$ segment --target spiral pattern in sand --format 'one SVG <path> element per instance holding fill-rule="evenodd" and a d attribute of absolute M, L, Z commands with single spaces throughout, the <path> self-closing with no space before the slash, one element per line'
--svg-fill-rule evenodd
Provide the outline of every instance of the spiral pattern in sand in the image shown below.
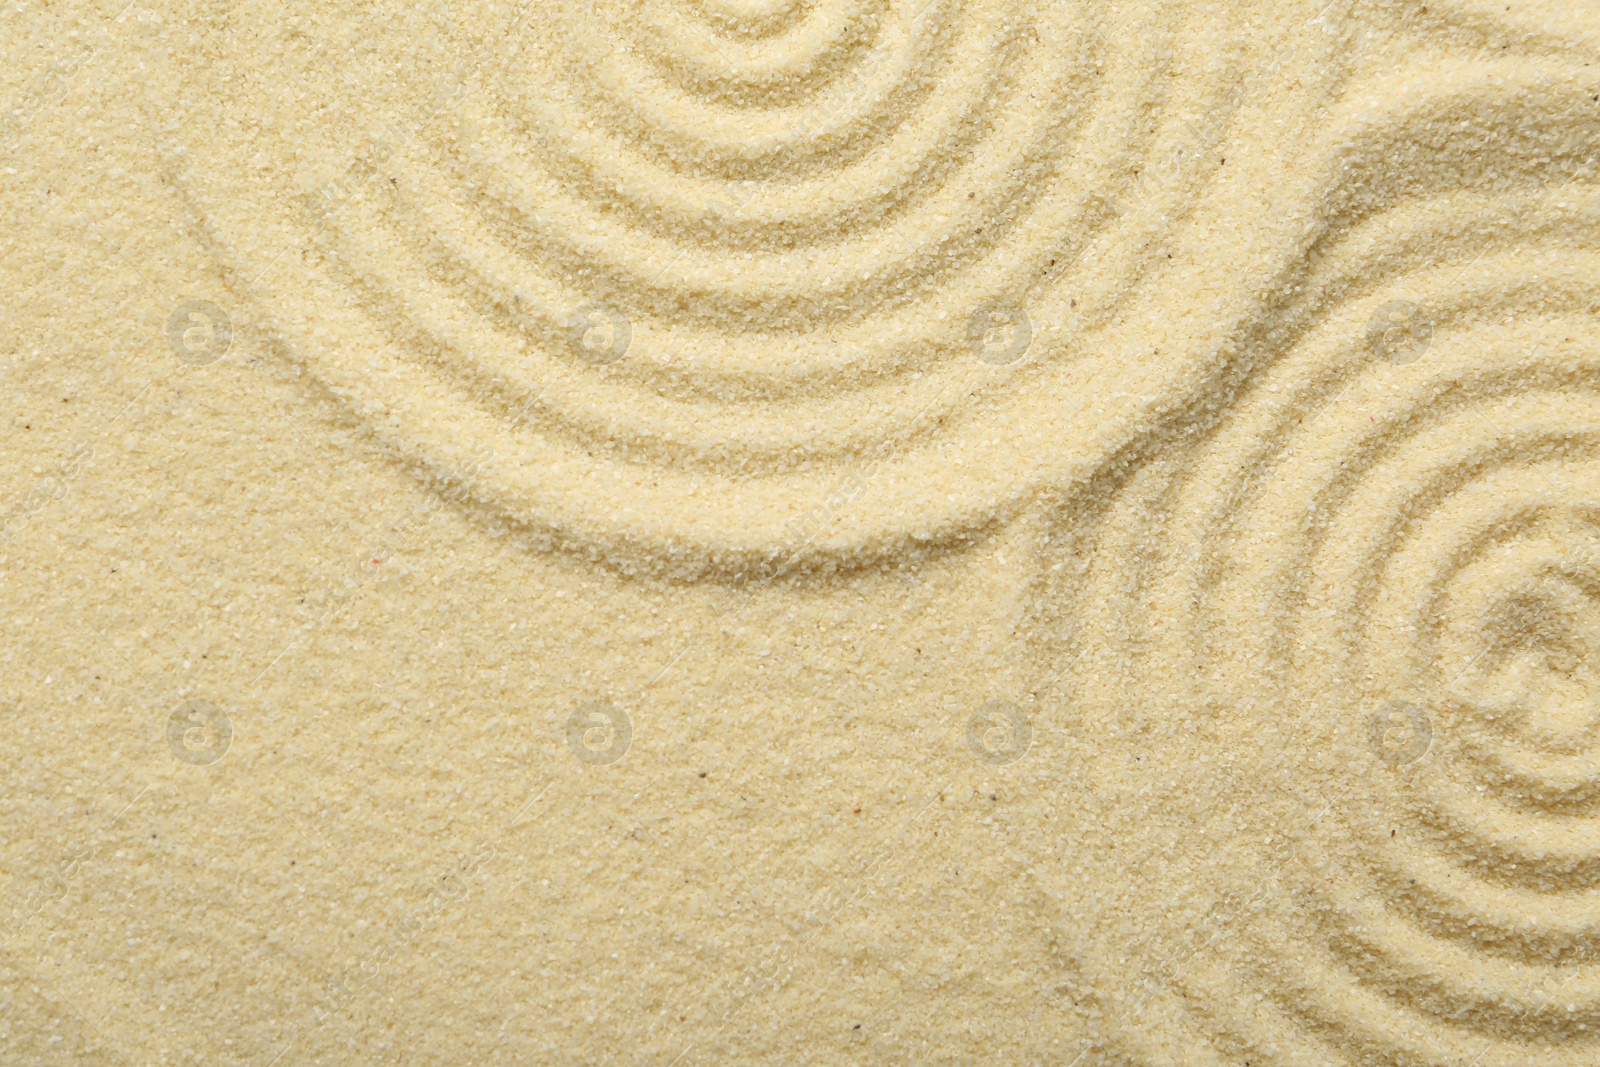
<path fill-rule="evenodd" d="M 545 538 L 579 544 L 615 563 L 634 552 L 749 571 L 821 556 L 880 554 L 950 536 L 1015 511 L 1041 480 L 1102 456 L 1157 400 L 1176 400 L 1205 382 L 1262 276 L 1278 271 L 1301 234 L 1259 198 L 1207 197 L 1227 180 L 1259 187 L 1289 147 L 1257 135 L 1255 152 L 1226 156 L 1249 127 L 1293 128 L 1315 105 L 1337 22 L 1279 5 L 1254 5 L 1247 32 L 1223 32 L 1239 5 L 823 0 L 813 3 L 617 2 L 579 8 L 554 3 L 478 10 L 447 26 L 414 11 L 297 25 L 246 5 L 231 18 L 285 44 L 284 63 L 307 88 L 248 138 L 195 115 L 180 124 L 173 166 L 278 339 L 412 458 L 445 473 L 471 450 L 493 449 L 476 494 Z M 185 68 L 181 79 L 237 112 L 245 96 L 222 62 Z M 1257 248 L 1220 262 L 1201 251 L 1226 225 L 1259 225 Z M 1189 327 L 1163 351 L 1146 326 L 1192 315 L 1219 329 Z M 1287 96 L 1272 73 L 1291 59 L 1303 75 Z M 344 131 L 314 145 L 295 140 L 305 128 Z"/>
<path fill-rule="evenodd" d="M 1346 220 L 1315 248 L 1305 277 L 1260 343 L 1276 359 L 1243 382 L 1236 397 L 1168 429 L 1163 452 L 1131 474 L 1109 471 L 1096 494 L 1073 499 L 1050 528 L 1040 591 L 1041 687 L 1062 673 L 1054 695 L 1073 733 L 1073 793 L 1084 802 L 1061 833 L 1084 851 L 1045 880 L 1083 935 L 1090 987 L 1106 991 L 1104 1042 L 1146 1063 L 1588 1064 L 1600 1057 L 1600 284 L 1600 192 L 1593 180 L 1593 76 L 1576 64 L 1558 77 L 1486 63 L 1384 112 L 1380 99 L 1354 101 Z M 1091 915 L 1073 902 L 1083 884 L 1120 886 Z M 1453 130 L 1447 152 L 1427 132 Z"/>

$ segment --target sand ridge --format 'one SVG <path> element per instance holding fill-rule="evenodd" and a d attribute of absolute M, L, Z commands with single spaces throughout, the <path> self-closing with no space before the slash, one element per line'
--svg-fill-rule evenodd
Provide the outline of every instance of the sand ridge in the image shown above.
<path fill-rule="evenodd" d="M 1152 1062 L 1591 1063 L 1596 1055 L 1595 743 L 1596 507 L 1595 399 L 1600 380 L 1594 277 L 1600 220 L 1591 138 L 1573 139 L 1565 123 L 1588 113 L 1589 85 L 1517 80 L 1514 66 L 1441 78 L 1457 117 L 1457 167 L 1432 173 L 1388 146 L 1351 165 L 1407 185 L 1366 202 L 1326 239 L 1275 323 L 1271 353 L 1228 403 L 1165 441 L 1159 456 L 1063 507 L 1042 548 L 1040 677 L 1075 727 L 1073 765 L 1094 801 L 1060 830 L 1114 860 L 1121 892 L 1095 902 L 1089 983 L 1106 995 L 1111 1046 Z M 1051 897 L 1068 902 L 1097 866 L 1050 871 Z M 1505 109 L 1506 87 L 1520 84 L 1536 110 Z M 1195 1032 L 1210 1036 L 1208 1052 L 1187 1050 Z"/>
<path fill-rule="evenodd" d="M 333 13 L 281 52 L 308 90 L 247 126 L 234 119 L 256 87 L 228 80 L 229 60 L 187 62 L 157 99 L 180 112 L 165 150 L 173 172 L 284 347 L 422 466 L 447 472 L 468 445 L 494 449 L 479 494 L 535 537 L 641 568 L 738 576 L 888 559 L 912 546 L 951 542 L 1015 513 L 1039 486 L 1089 470 L 1149 418 L 1214 377 L 1236 332 L 1306 235 L 1295 213 L 1239 189 L 1270 185 L 1292 199 L 1316 192 L 1318 160 L 1292 165 L 1262 127 L 1315 140 L 1311 114 L 1337 81 L 1343 22 L 1261 4 L 1248 34 L 1186 32 L 1239 15 L 1238 7 L 967 4 L 820 5 L 746 36 L 724 34 L 669 5 L 492 6 L 445 29 L 398 15 L 344 58 L 322 42 L 350 37 Z M 230 8 L 222 36 L 281 36 L 272 9 Z M 339 81 L 383 70 L 384 87 L 354 99 Z M 1226 261 L 1212 254 L 1222 229 L 1254 238 Z M 424 63 L 401 48 L 424 33 L 437 54 Z M 850 476 L 873 486 L 827 506 Z M 1292 94 L 1273 75 L 1288 65 L 1300 72 Z M 1256 143 L 1228 164 L 1228 144 Z"/>

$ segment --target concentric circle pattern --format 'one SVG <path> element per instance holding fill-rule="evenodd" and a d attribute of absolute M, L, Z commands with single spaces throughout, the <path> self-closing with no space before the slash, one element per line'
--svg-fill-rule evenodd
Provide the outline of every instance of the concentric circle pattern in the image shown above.
<path fill-rule="evenodd" d="M 859 0 L 606 0 L 587 6 L 540 2 L 435 12 L 394 7 L 308 19 L 250 2 L 219 11 L 216 33 L 274 48 L 285 72 L 269 91 L 240 79 L 224 57 L 167 70 L 166 160 L 272 341 L 416 466 L 448 481 L 472 461 L 471 495 L 534 540 L 617 565 L 735 581 L 801 567 L 853 567 L 970 539 L 1048 498 L 1031 636 L 1038 704 L 996 702 L 968 726 L 967 749 L 995 770 L 1049 759 L 1068 738 L 1051 834 L 1062 853 L 1030 862 L 1086 1022 L 1083 1063 L 1539 1065 L 1600 1063 L 1600 59 L 1591 15 L 1546 20 L 1481 4 Z"/>
<path fill-rule="evenodd" d="M 172 165 L 275 337 L 412 459 L 444 477 L 462 451 L 489 446 L 497 457 L 476 490 L 484 502 L 540 536 L 603 555 L 743 574 L 822 560 L 861 559 L 960 535 L 1012 512 L 1043 479 L 1099 459 L 1154 401 L 1174 401 L 1206 381 L 1260 292 L 1305 235 L 1259 199 L 1220 195 L 1222 185 L 1268 181 L 1289 145 L 1227 155 L 1251 127 L 1301 128 L 1334 81 L 1338 20 L 1273 5 L 919 0 L 827 0 L 781 3 L 616 0 L 595 5 L 481 5 L 446 26 L 408 8 L 297 20 L 265 5 L 239 4 L 219 16 L 231 37 L 273 40 L 300 90 L 263 102 L 221 62 L 183 67 L 171 94 L 192 108 L 172 136 Z M 1221 219 L 1258 227 L 1259 247 L 1220 261 L 1207 252 Z M 874 484 L 847 508 L 827 505 L 841 479 L 870 464 Z M 1163 351 L 1147 324 L 1195 321 Z M 1292 172 L 1275 178 L 1286 197 L 1315 182 Z M 1274 73 L 1288 62 L 1302 73 L 1288 94 Z M 260 125 L 241 132 L 237 115 L 266 112 Z"/>
<path fill-rule="evenodd" d="M 1039 591 L 1040 684 L 1070 734 L 1081 808 L 1059 831 L 1083 852 L 1042 881 L 1082 937 L 1090 987 L 1108 991 L 1097 1049 L 1111 1063 L 1588 1065 L 1600 1061 L 1600 279 L 1600 188 L 1594 181 L 1593 73 L 1551 62 L 1541 78 L 1487 61 L 1385 110 L 1383 95 L 1351 99 L 1348 212 L 1309 255 L 1306 270 L 1260 337 L 1260 362 L 1231 395 L 1198 407 L 1168 428 L 1156 455 L 1107 472 L 1096 493 L 1070 497 L 1050 524 Z M 1120 887 L 1089 913 L 1087 890 Z"/>

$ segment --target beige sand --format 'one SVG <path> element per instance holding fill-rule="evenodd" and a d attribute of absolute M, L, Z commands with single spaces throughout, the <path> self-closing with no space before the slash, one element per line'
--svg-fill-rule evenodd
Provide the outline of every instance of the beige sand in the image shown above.
<path fill-rule="evenodd" d="M 517 1063 L 1592 1064 L 1600 1061 L 1600 187 L 1600 11 L 1589 3 L 679 0 L 387 5 L 143 5 L 8 5 L 0 123 L 6 464 L 0 464 L 0 694 L 8 727 L 0 863 L 0 1063 Z"/>

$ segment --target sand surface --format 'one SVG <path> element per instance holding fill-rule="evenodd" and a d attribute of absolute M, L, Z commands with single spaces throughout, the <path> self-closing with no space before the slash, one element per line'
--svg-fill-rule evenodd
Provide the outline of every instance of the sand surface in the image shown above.
<path fill-rule="evenodd" d="M 1600 15 L 1594 2 L 762 0 L 201 5 L 5 2 L 0 77 L 0 437 L 0 1064 L 531 1064 L 1590 1065 L 1600 1062 Z"/>

